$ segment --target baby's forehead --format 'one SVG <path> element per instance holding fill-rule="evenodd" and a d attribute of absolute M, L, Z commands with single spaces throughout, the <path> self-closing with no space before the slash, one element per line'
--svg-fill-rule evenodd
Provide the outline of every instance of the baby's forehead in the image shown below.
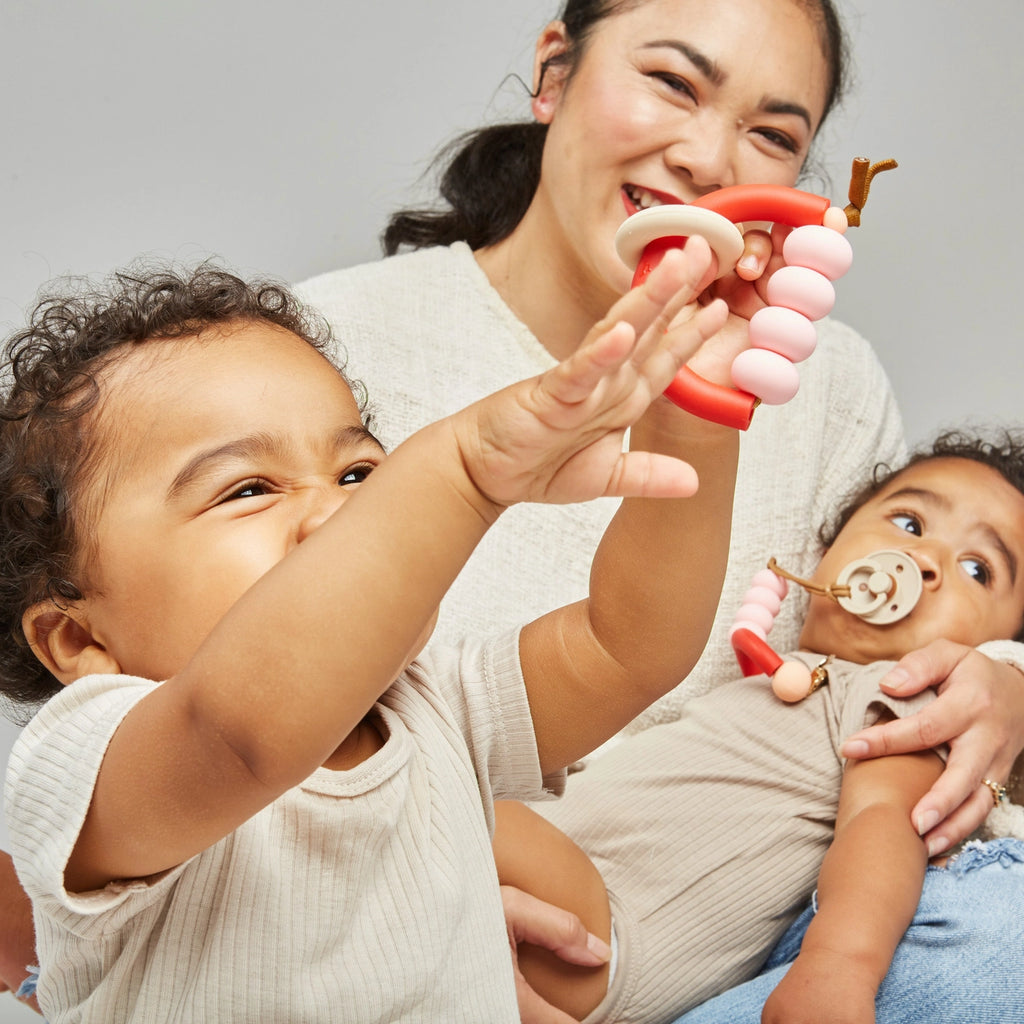
<path fill-rule="evenodd" d="M 99 374 L 100 397 L 92 427 L 94 451 L 101 461 L 111 461 L 113 471 L 121 476 L 153 445 L 184 442 L 210 431 L 243 436 L 261 430 L 322 432 L 363 423 L 357 400 L 343 374 L 321 351 L 294 333 L 272 324 L 259 323 L 206 329 L 197 334 L 127 345 Z"/>
<path fill-rule="evenodd" d="M 988 484 L 998 490 L 1010 482 L 997 469 L 983 462 L 959 456 L 936 455 L 923 458 L 897 471 L 885 481 L 873 496 L 882 498 L 895 492 L 911 490 L 922 487 L 939 494 L 948 495 L 951 500 L 965 493 L 965 486 L 984 487 Z"/>

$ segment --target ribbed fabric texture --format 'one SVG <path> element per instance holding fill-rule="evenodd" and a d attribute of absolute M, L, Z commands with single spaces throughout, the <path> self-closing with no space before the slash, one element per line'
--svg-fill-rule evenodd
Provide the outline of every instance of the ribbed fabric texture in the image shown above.
<path fill-rule="evenodd" d="M 829 667 L 829 683 L 797 705 L 777 701 L 765 676 L 731 680 L 688 702 L 679 720 L 652 728 L 607 752 L 576 775 L 562 800 L 534 806 L 590 853 L 615 901 L 621 986 L 585 1023 L 648 1024 L 663 1021 L 756 974 L 768 952 L 810 899 L 824 852 L 832 839 L 843 766 L 838 750 L 845 736 L 875 721 L 883 708 L 901 718 L 928 703 L 933 692 L 903 702 L 881 694 L 876 684 L 892 662 L 861 667 L 837 660 Z M 810 666 L 821 660 L 818 655 L 800 655 Z"/>
<path fill-rule="evenodd" d="M 682 685 L 638 717 L 629 732 L 676 717 L 686 699 L 735 674 L 735 660 L 728 639 L 728 628 L 753 575 L 773 555 L 788 570 L 807 577 L 820 557 L 817 528 L 845 494 L 879 462 L 899 462 L 904 454 L 901 423 L 888 379 L 869 345 L 847 326 L 828 320 L 818 323 L 818 350 L 800 366 L 800 393 L 784 407 L 760 407 L 742 440 L 729 569 L 716 628 L 700 663 Z M 415 430 L 517 380 L 536 375 L 555 364 L 551 356 L 500 299 L 464 243 L 445 248 L 428 249 L 316 277 L 298 286 L 299 294 L 328 317 L 339 341 L 339 359 L 367 389 L 379 437 L 390 448 Z M 509 510 L 486 536 L 449 593 L 443 607 L 438 636 L 481 635 L 524 622 L 544 612 L 585 596 L 592 554 L 618 502 L 608 499 L 572 506 L 521 505 Z M 807 602 L 801 592 L 789 595 L 771 637 L 778 650 L 794 648 Z M 680 588 L 702 585 L 700 580 L 679 579 Z"/>
<path fill-rule="evenodd" d="M 24 731 L 13 752 L 6 795 L 17 869 L 33 900 L 42 970 L 37 994 L 51 1024 L 82 1021 L 106 1024 L 180 1022 L 358 1022 L 518 1021 L 510 958 L 489 840 L 492 799 L 506 795 L 538 799 L 545 793 L 518 658 L 517 635 L 512 633 L 460 653 L 437 645 L 392 687 L 377 705 L 389 736 L 382 750 L 350 772 L 319 771 L 216 845 L 151 883 L 135 882 L 76 897 L 63 891 L 63 870 L 87 810 L 105 748 L 124 715 L 157 684 L 124 676 L 90 677 L 74 683 L 51 701 Z M 560 791 L 562 775 L 546 780 L 548 790 Z"/>

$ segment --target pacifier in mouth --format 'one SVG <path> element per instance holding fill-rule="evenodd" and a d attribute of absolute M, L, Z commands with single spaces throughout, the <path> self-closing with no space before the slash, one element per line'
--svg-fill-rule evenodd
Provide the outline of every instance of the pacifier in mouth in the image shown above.
<path fill-rule="evenodd" d="M 841 570 L 831 591 L 840 606 L 872 624 L 885 625 L 899 621 L 909 615 L 920 598 L 923 590 L 923 579 L 921 571 L 914 559 L 900 551 L 885 549 L 850 563 Z"/>
<path fill-rule="evenodd" d="M 730 635 L 743 674 L 747 676 L 763 673 L 772 677 L 772 688 L 779 698 L 788 702 L 800 701 L 828 679 L 825 661 L 812 671 L 801 662 L 785 661 L 768 645 L 767 638 L 787 591 L 787 579 L 795 582 L 810 593 L 832 599 L 845 610 L 871 624 L 884 626 L 900 621 L 911 613 L 923 593 L 923 575 L 914 559 L 899 550 L 883 549 L 848 563 L 839 573 L 834 583 L 822 585 L 787 572 L 770 559 L 767 568 L 756 575 L 735 618 Z"/>

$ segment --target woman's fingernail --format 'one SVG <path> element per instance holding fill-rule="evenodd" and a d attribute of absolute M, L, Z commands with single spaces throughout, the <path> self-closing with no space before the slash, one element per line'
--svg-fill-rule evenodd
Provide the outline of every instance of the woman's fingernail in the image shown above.
<path fill-rule="evenodd" d="M 610 958 L 611 954 L 610 946 L 596 935 L 588 933 L 587 947 L 589 951 L 603 963 L 607 962 Z"/>
<path fill-rule="evenodd" d="M 748 255 L 740 259 L 737 265 L 742 268 L 756 273 L 759 269 L 759 262 L 756 256 Z"/>
<path fill-rule="evenodd" d="M 851 758 L 858 758 L 866 756 L 869 751 L 869 746 L 867 742 L 863 740 L 848 740 L 842 745 L 841 752 L 844 757 Z"/>
<path fill-rule="evenodd" d="M 940 821 L 940 816 L 938 812 L 934 810 L 928 810 L 917 817 L 916 826 L 919 835 L 923 835 L 932 829 Z M 935 839 L 929 840 L 929 850 Z"/>
<path fill-rule="evenodd" d="M 926 846 L 928 857 L 932 858 L 943 852 L 947 849 L 947 844 L 944 838 L 940 837 L 933 837 L 926 841 Z"/>
<path fill-rule="evenodd" d="M 909 681 L 910 677 L 906 670 L 897 667 L 887 673 L 881 682 L 886 686 L 893 689 L 903 689 Z"/>

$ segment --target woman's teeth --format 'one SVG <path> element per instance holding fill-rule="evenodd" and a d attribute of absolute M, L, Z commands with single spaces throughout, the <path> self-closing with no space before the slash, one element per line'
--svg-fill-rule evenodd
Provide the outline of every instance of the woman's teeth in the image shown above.
<path fill-rule="evenodd" d="M 624 190 L 632 203 L 640 210 L 656 206 L 665 205 L 664 201 L 649 190 L 632 185 L 625 185 Z"/>

